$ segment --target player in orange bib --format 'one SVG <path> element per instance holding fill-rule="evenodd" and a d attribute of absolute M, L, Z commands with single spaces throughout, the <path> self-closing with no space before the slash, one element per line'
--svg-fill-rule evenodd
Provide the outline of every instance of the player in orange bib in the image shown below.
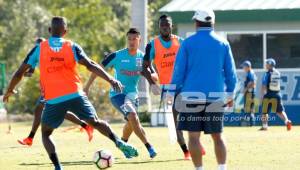
<path fill-rule="evenodd" d="M 40 83 L 42 95 L 45 99 L 45 108 L 44 108 L 41 120 L 42 126 L 42 138 L 44 146 L 48 154 L 50 159 L 54 165 L 56 170 L 62 170 L 62 166 L 56 153 L 56 149 L 53 141 L 51 137 L 54 130 L 60 126 L 63 121 L 66 114 L 69 111 L 73 113 L 80 118 L 92 126 L 102 134 L 110 139 L 115 143 L 116 147 L 120 149 L 127 158 L 138 156 L 137 150 L 117 137 L 107 122 L 99 119 L 93 106 L 83 91 L 81 81 L 76 69 L 78 64 L 85 66 L 89 71 L 109 82 L 114 90 L 119 92 L 122 91 L 122 84 L 109 75 L 104 69 L 95 62 L 89 59 L 81 47 L 77 44 L 69 40 L 64 39 L 63 37 L 67 32 L 67 26 L 66 19 L 62 17 L 53 17 L 51 23 L 49 30 L 51 37 L 38 45 L 38 46 L 30 56 L 27 62 L 22 64 L 16 76 L 12 79 L 6 92 L 3 98 L 3 102 L 8 102 L 9 97 L 14 93 L 14 89 L 21 80 L 25 73 L 29 68 L 39 64 L 40 70 Z"/>
<path fill-rule="evenodd" d="M 150 84 L 154 94 L 159 94 L 160 90 L 157 88 L 158 86 L 153 78 L 153 73 L 150 72 L 151 68 L 151 64 L 153 63 L 156 70 L 159 78 L 159 82 L 161 86 L 161 105 L 165 97 L 167 91 L 170 91 L 171 86 L 169 86 L 171 82 L 173 74 L 173 71 L 177 53 L 181 43 L 183 39 L 173 34 L 172 33 L 172 21 L 171 17 L 166 15 L 161 15 L 158 22 L 159 26 L 160 35 L 156 37 L 150 42 L 147 44 L 145 52 L 143 67 L 143 73 L 146 78 Z M 191 159 L 190 153 L 187 147 L 182 131 L 177 130 L 177 141 L 181 148 L 184 154 L 184 159 L 189 160 Z M 175 124 L 177 126 L 177 121 L 178 113 L 173 106 L 173 113 Z M 201 154 L 205 154 L 205 150 L 203 149 Z"/>

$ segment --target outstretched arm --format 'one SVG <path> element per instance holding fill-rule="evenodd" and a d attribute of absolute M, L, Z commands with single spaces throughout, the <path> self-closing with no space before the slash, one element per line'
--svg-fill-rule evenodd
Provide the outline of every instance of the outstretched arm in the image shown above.
<path fill-rule="evenodd" d="M 83 65 L 91 72 L 96 76 L 98 76 L 102 78 L 111 84 L 111 85 L 115 91 L 120 92 L 122 91 L 122 84 L 118 81 L 116 80 L 111 76 L 98 64 L 90 59 L 85 57 L 86 58 L 82 58 L 77 62 L 82 65 Z"/>
<path fill-rule="evenodd" d="M 16 93 L 15 90 L 15 88 L 19 83 L 22 79 L 24 75 L 31 67 L 30 65 L 23 63 L 22 64 L 14 74 L 8 86 L 6 93 L 4 95 L 3 100 L 4 102 L 8 102 L 9 101 L 9 97 L 14 94 Z"/>

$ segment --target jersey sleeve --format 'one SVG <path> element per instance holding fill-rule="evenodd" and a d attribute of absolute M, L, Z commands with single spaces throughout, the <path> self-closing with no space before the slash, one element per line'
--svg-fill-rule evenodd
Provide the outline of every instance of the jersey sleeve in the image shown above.
<path fill-rule="evenodd" d="M 106 57 L 104 59 L 101 64 L 105 67 L 107 68 L 111 67 L 115 65 L 116 59 L 117 54 L 116 53 L 112 53 L 110 54 Z"/>
<path fill-rule="evenodd" d="M 40 51 L 40 45 L 36 45 L 27 55 L 23 62 L 24 64 L 28 64 L 29 65 L 33 68 L 37 67 L 35 66 L 38 65 L 39 61 Z"/>
<path fill-rule="evenodd" d="M 248 76 L 249 81 L 251 82 L 255 82 L 256 81 L 256 77 L 254 73 L 252 71 Z"/>
<path fill-rule="evenodd" d="M 72 48 L 72 50 L 74 54 L 75 59 L 78 63 L 78 61 L 84 58 L 88 58 L 88 57 L 82 48 L 82 47 L 75 43 L 73 43 Z"/>
<path fill-rule="evenodd" d="M 267 86 L 268 84 L 269 74 L 267 73 L 266 72 L 263 76 L 263 78 L 262 85 Z"/>
<path fill-rule="evenodd" d="M 233 93 L 235 89 L 237 81 L 237 77 L 235 63 L 231 49 L 231 48 L 228 42 L 227 44 L 226 42 L 225 47 L 225 53 L 224 70 L 225 80 L 226 88 L 226 92 Z"/>

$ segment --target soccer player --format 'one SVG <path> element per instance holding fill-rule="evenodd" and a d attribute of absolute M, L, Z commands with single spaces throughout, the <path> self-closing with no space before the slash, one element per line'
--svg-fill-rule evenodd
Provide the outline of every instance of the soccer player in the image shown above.
<path fill-rule="evenodd" d="M 115 78 L 121 82 L 124 88 L 122 93 L 118 93 L 113 90 L 110 91 L 110 98 L 113 105 L 116 109 L 124 115 L 126 121 L 127 121 L 124 127 L 123 132 L 122 140 L 127 142 L 132 132 L 134 132 L 137 136 L 144 144 L 148 151 L 151 158 L 154 158 L 157 154 L 153 146 L 149 142 L 146 136 L 146 134 L 139 120 L 137 106 L 138 108 L 138 83 L 141 75 L 142 67 L 143 54 L 138 48 L 140 44 L 141 40 L 140 32 L 135 28 L 130 28 L 126 35 L 127 35 L 127 43 L 128 47 L 110 54 L 102 61 L 102 65 L 106 68 L 113 68 L 115 72 Z M 90 78 L 84 90 L 88 93 L 90 87 L 97 76 L 93 73 Z"/>
<path fill-rule="evenodd" d="M 244 112 L 250 119 L 250 126 L 253 126 L 255 122 L 255 101 L 254 103 L 255 95 L 256 81 L 257 79 L 255 74 L 252 68 L 252 65 L 250 61 L 246 60 L 247 61 L 244 61 L 242 65 L 243 69 L 246 74 L 246 77 L 244 83 L 244 88 L 243 92 L 244 96 Z"/>
<path fill-rule="evenodd" d="M 34 119 L 33 121 L 31 130 L 28 136 L 22 140 L 18 140 L 19 143 L 23 145 L 26 145 L 31 146 L 33 142 L 34 137 L 37 130 L 40 125 L 41 116 L 44 106 L 44 101 L 43 97 L 40 97 L 37 102 L 37 105 L 34 112 Z M 89 141 L 91 141 L 93 137 L 93 128 L 87 124 L 83 121 L 82 121 L 75 115 L 69 112 L 68 112 L 64 118 L 74 123 L 79 125 L 87 132 L 89 139 Z M 25 72 L 24 76 L 27 77 L 31 77 L 34 72 L 35 68 L 31 67 Z M 33 49 L 37 48 L 38 45 L 43 41 L 45 41 L 45 39 L 40 37 L 36 40 L 36 44 L 34 48 Z M 27 55 L 28 56 L 24 59 L 23 63 L 27 63 L 28 60 L 33 50 Z M 15 79 L 18 74 L 15 74 L 13 79 Z M 19 71 L 18 69 L 17 73 Z"/>
<path fill-rule="evenodd" d="M 52 136 L 54 129 L 59 127 L 63 121 L 67 111 L 71 111 L 83 120 L 96 129 L 105 136 L 111 139 L 127 158 L 130 158 L 138 155 L 137 150 L 117 137 L 110 127 L 107 122 L 99 119 L 93 106 L 88 99 L 82 89 L 82 84 L 76 69 L 77 63 L 78 63 L 84 66 L 91 72 L 104 79 L 111 84 L 115 91 L 122 91 L 122 84 L 109 75 L 103 68 L 87 57 L 87 56 L 81 47 L 77 44 L 69 40 L 64 39 L 63 37 L 67 32 L 67 23 L 65 18 L 56 16 L 52 18 L 49 30 L 51 37 L 45 41 L 39 44 L 29 57 L 27 64 L 23 63 L 17 77 L 12 79 L 3 98 L 4 102 L 8 102 L 9 98 L 13 93 L 15 87 L 20 81 L 26 71 L 31 67 L 33 67 L 39 63 L 40 71 L 40 82 L 42 94 L 46 101 L 41 120 L 42 126 L 42 138 L 44 146 L 48 154 L 50 159 L 54 165 L 56 170 L 61 170 L 62 166 L 58 158 Z"/>
<path fill-rule="evenodd" d="M 202 163 L 202 158 L 200 140 L 200 136 L 201 132 L 211 135 L 214 143 L 215 151 L 219 170 L 226 170 L 226 148 L 224 140 L 222 136 L 223 126 L 223 117 L 225 104 L 229 107 L 233 107 L 233 93 L 236 85 L 237 79 L 235 64 L 230 47 L 229 43 L 214 32 L 213 27 L 215 20 L 215 16 L 213 11 L 208 9 L 201 9 L 196 11 L 193 17 L 197 32 L 193 35 L 183 41 L 176 58 L 176 61 L 172 80 L 172 84 L 176 85 L 176 90 L 181 92 L 175 100 L 175 108 L 180 112 L 177 129 L 188 131 L 189 141 L 189 147 L 194 165 L 197 170 L 203 170 Z M 224 92 L 225 86 L 227 90 Z"/>
<path fill-rule="evenodd" d="M 292 123 L 288 118 L 284 110 L 284 108 L 281 97 L 280 90 L 280 79 L 281 81 L 280 73 L 276 68 L 275 70 L 276 62 L 273 58 L 270 58 L 266 60 L 266 67 L 267 71 L 264 75 L 262 85 L 262 126 L 260 130 L 268 130 L 268 113 L 272 112 L 276 112 L 279 117 L 283 120 L 286 126 L 288 131 L 292 129 Z"/>
<path fill-rule="evenodd" d="M 165 96 L 172 78 L 174 66 L 175 61 L 178 50 L 183 39 L 173 34 L 172 33 L 172 29 L 173 25 L 171 17 L 166 15 L 161 15 L 158 22 L 159 27 L 160 35 L 158 36 L 148 43 L 146 47 L 143 65 L 143 73 L 146 78 L 151 86 L 152 90 L 155 95 L 160 93 L 158 86 L 152 77 L 150 70 L 152 63 L 153 62 L 159 77 L 159 82 L 162 87 L 160 105 L 164 100 Z M 190 153 L 185 142 L 182 131 L 177 130 L 177 141 L 181 148 L 184 154 L 184 159 L 189 160 L 191 159 Z M 178 113 L 175 109 L 172 108 L 175 125 L 177 125 L 177 121 Z"/>

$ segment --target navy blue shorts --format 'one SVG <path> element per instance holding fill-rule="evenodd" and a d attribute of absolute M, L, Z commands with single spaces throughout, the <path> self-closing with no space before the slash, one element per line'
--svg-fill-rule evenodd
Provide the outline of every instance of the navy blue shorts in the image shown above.
<path fill-rule="evenodd" d="M 119 112 L 123 114 L 126 120 L 128 119 L 126 118 L 129 113 L 133 112 L 137 113 L 138 107 L 139 104 L 138 99 L 131 99 L 127 98 L 125 94 L 119 94 L 110 98 L 112 104 Z"/>
<path fill-rule="evenodd" d="M 223 131 L 223 126 L 224 112 L 207 112 L 204 108 L 203 111 L 192 113 L 186 113 L 180 112 L 178 119 L 178 124 L 177 129 L 180 130 L 188 131 L 193 132 L 199 132 L 203 131 L 205 134 L 209 134 L 222 133 Z M 210 104 L 212 103 L 206 103 L 206 109 Z M 195 107 L 199 105 L 193 105 L 195 106 L 191 106 L 191 107 Z"/>
<path fill-rule="evenodd" d="M 263 114 L 276 113 L 274 112 L 278 113 L 283 112 L 285 110 L 282 102 L 282 98 L 280 94 L 281 93 L 268 92 L 268 93 L 264 95 L 262 105 L 262 112 Z"/>
<path fill-rule="evenodd" d="M 67 111 L 69 111 L 73 113 L 78 116 L 81 120 L 93 119 L 97 118 L 97 115 L 95 109 L 86 96 L 81 96 L 56 104 L 50 104 L 46 103 L 43 111 L 42 118 L 42 123 L 50 127 L 54 128 L 58 128 L 63 122 Z"/>

